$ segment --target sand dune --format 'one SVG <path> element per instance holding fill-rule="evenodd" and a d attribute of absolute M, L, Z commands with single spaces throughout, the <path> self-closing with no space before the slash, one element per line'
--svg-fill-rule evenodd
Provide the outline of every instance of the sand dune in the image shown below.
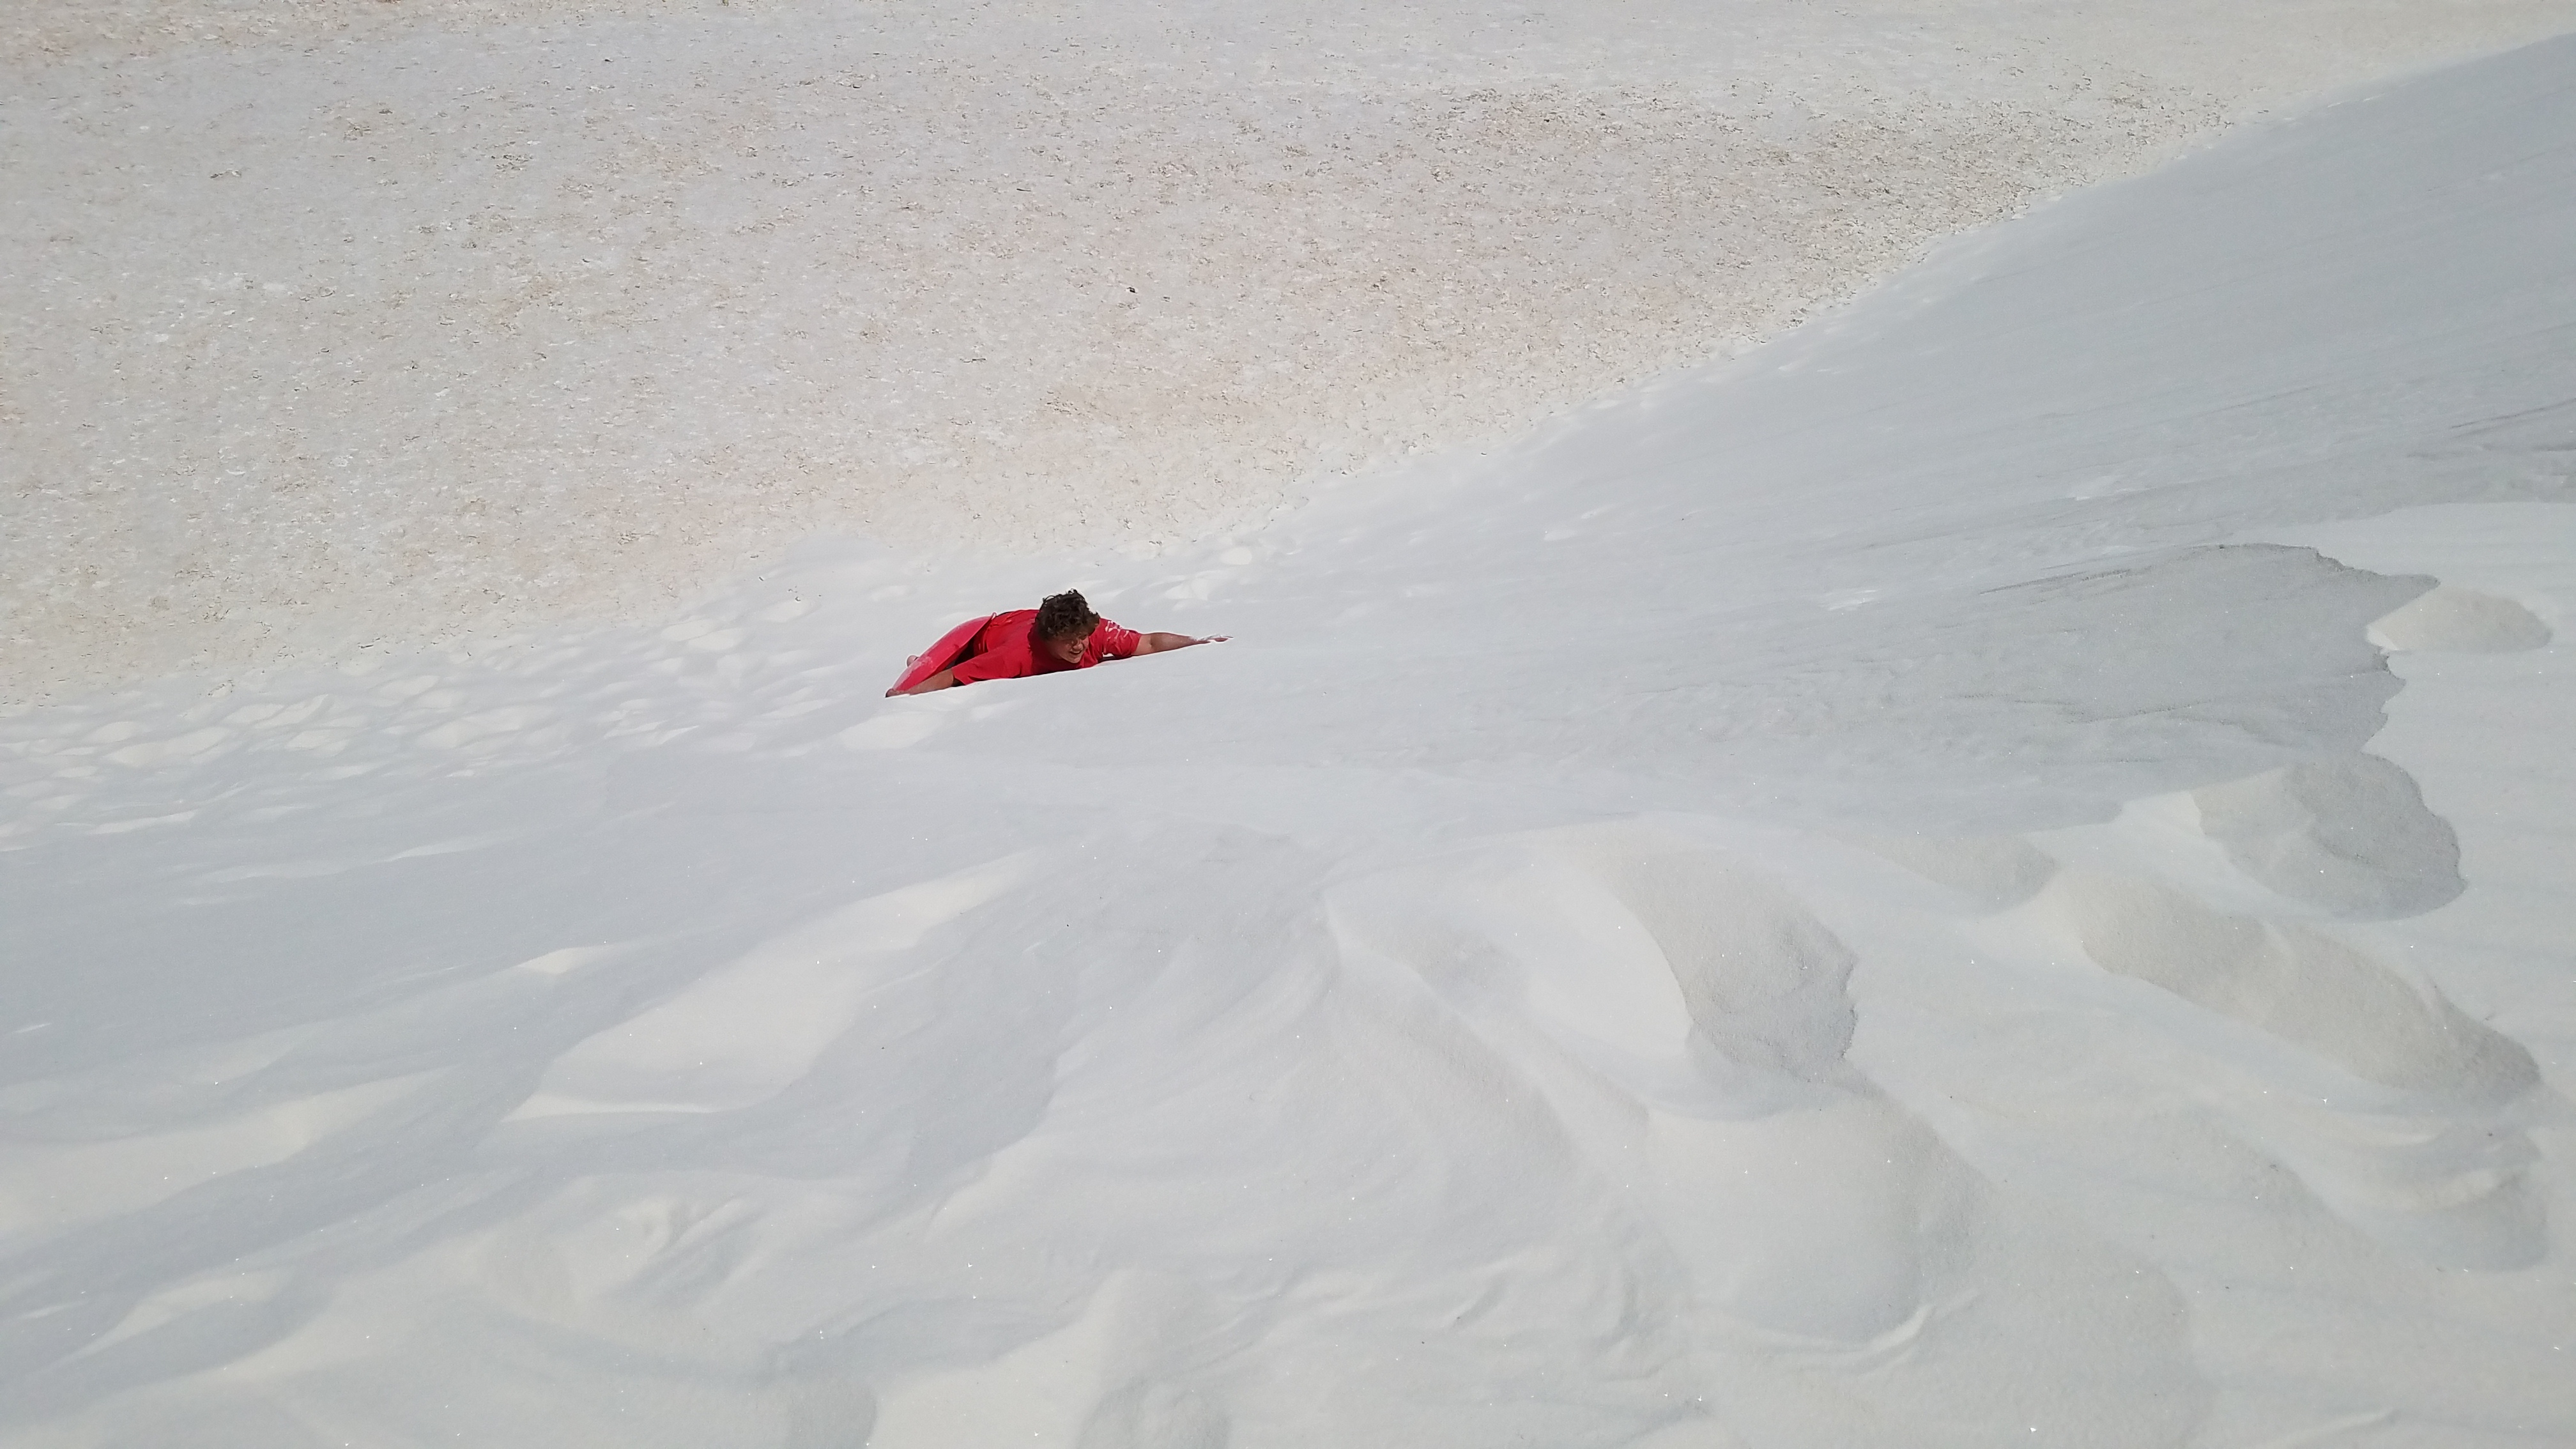
<path fill-rule="evenodd" d="M 569 623 L 223 681 L 177 675 L 0 715 L 0 1434 L 28 1446 L 1113 1445 L 2535 1445 L 2576 1436 L 2567 1268 L 2571 755 L 2565 748 L 2576 515 L 2567 493 L 2576 42 L 2556 41 L 2373 91 L 1968 237 L 1839 312 L 1754 351 L 1608 397 L 1505 449 L 1432 455 L 1234 533 L 1138 557 L 1107 548 L 973 559 L 828 539 L 650 623 Z M 950 623 L 1072 583 L 1125 624 L 1235 634 L 1234 642 L 1084 672 L 887 700 L 900 661 Z M 423 24 L 365 44 L 470 47 L 475 32 Z"/>

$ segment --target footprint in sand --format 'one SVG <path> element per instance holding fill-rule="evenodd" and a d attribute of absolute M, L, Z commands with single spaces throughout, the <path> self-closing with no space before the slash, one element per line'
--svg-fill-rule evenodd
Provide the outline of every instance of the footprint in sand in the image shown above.
<path fill-rule="evenodd" d="M 453 719 L 422 732 L 414 740 L 419 747 L 442 750 L 463 750 L 477 754 L 486 754 L 506 743 L 507 738 L 533 730 L 554 718 L 554 711 L 543 706 L 517 705 L 486 710 Z"/>
<path fill-rule="evenodd" d="M 2385 650 L 2482 653 L 2523 651 L 2543 647 L 2552 641 L 2552 630 L 2525 607 L 2508 599 L 2445 585 L 2434 589 L 2373 623 L 2367 631 L 2368 640 Z"/>
<path fill-rule="evenodd" d="M 2457 838 L 2447 822 L 2427 808 L 2412 776 L 2383 758 L 2359 753 L 2295 765 L 2193 792 L 2203 833 L 2223 847 L 2239 870 L 2278 893 L 2351 921 L 2419 915 L 2447 903 L 2463 891 Z"/>
<path fill-rule="evenodd" d="M 218 726 L 209 726 L 168 738 L 142 741 L 106 752 L 102 757 L 117 764 L 135 768 L 147 768 L 167 763 L 196 759 L 225 744 L 234 737 L 235 731 Z"/>

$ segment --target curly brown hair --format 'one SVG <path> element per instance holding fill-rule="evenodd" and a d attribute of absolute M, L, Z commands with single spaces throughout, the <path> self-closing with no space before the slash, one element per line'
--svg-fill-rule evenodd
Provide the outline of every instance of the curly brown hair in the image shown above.
<path fill-rule="evenodd" d="M 1087 637 L 1101 621 L 1079 591 L 1068 591 L 1044 598 L 1038 610 L 1034 627 L 1038 638 L 1049 640 Z"/>

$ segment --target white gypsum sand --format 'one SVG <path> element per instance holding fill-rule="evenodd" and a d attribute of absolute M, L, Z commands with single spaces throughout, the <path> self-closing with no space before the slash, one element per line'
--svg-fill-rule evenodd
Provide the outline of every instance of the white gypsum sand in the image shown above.
<path fill-rule="evenodd" d="M 182 668 L 221 673 L 564 620 L 653 615 L 817 529 L 976 549 L 1173 542 L 1259 519 L 1324 477 L 1427 446 L 1496 439 L 1602 391 L 1769 336 L 1952 235 L 2054 192 L 2151 163 L 2233 118 L 2402 68 L 2536 37 L 2576 23 L 2569 3 L 1706 5 L 1386 7 L 327 3 L 123 3 L 34 6 L 0 43 L 0 249 L 0 698 L 51 698 Z"/>
<path fill-rule="evenodd" d="M 2559 40 L 2350 100 L 1962 240 L 1836 316 L 1748 355 L 1605 400 L 1508 449 L 1428 457 L 1232 538 L 1138 559 L 1108 549 L 979 562 L 819 544 L 660 626 L 549 627 L 499 647 L 408 652 L 209 691 L 177 678 L 0 718 L 0 1435 L 14 1446 L 790 1446 L 1957 1446 L 2548 1445 L 2576 1439 L 2576 1298 L 2568 1289 L 2576 984 L 2569 975 L 2576 531 L 2567 397 L 2576 392 L 2576 40 Z M 895 701 L 877 691 L 945 623 L 1075 582 L 1124 622 L 1238 636 L 1172 657 Z"/>

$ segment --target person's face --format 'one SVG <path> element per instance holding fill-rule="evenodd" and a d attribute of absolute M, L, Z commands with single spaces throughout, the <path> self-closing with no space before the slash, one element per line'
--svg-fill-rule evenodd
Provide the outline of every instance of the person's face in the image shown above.
<path fill-rule="evenodd" d="M 1078 666 L 1088 640 L 1088 631 L 1082 631 L 1064 637 L 1042 640 L 1042 647 L 1063 663 Z"/>

